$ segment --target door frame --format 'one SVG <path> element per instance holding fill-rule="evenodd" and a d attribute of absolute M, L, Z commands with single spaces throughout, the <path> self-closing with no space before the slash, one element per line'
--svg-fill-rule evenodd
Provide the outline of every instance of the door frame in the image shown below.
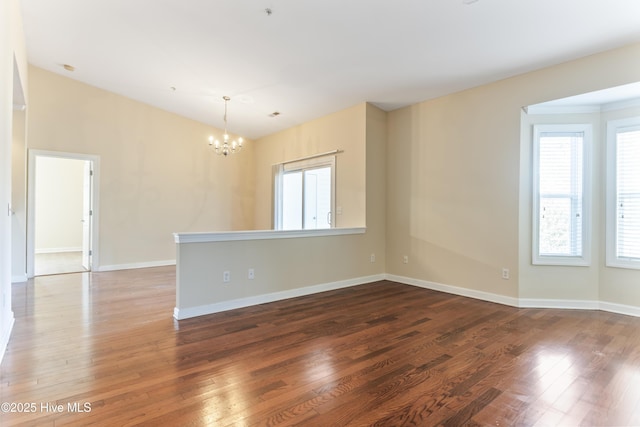
<path fill-rule="evenodd" d="M 91 229 L 93 218 L 93 161 L 85 161 L 83 163 L 83 170 L 82 211 L 82 265 L 85 270 L 91 271 L 92 267 L 92 233 Z"/>
<path fill-rule="evenodd" d="M 39 157 L 48 157 L 88 161 L 92 162 L 93 178 L 91 181 L 91 209 L 93 214 L 90 228 L 91 238 L 91 243 L 90 248 L 91 252 L 90 263 L 91 270 L 96 271 L 99 265 L 98 240 L 99 235 L 98 231 L 99 217 L 99 186 L 100 157 L 96 155 L 29 149 L 28 154 L 27 202 L 27 257 L 26 261 L 27 273 L 28 278 L 34 278 L 35 250 L 35 189 L 36 159 Z"/>

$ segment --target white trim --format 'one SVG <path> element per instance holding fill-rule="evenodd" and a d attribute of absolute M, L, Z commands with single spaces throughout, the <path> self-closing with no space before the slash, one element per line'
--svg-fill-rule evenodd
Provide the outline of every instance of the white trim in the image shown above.
<path fill-rule="evenodd" d="M 600 310 L 614 313 L 632 316 L 636 317 L 640 317 L 640 307 L 626 305 L 608 302 L 604 301 L 599 301 Z"/>
<path fill-rule="evenodd" d="M 336 155 L 339 151 L 334 149 L 334 152 L 321 153 L 285 162 L 273 166 L 273 170 L 276 175 L 274 181 L 273 198 L 272 202 L 274 210 L 274 229 L 279 230 L 283 230 L 283 194 L 282 190 L 284 175 L 289 172 L 298 172 L 302 173 L 302 215 L 301 222 L 303 228 L 305 225 L 305 209 L 306 203 L 304 179 L 306 171 L 313 169 L 329 167 L 331 176 L 330 212 L 329 213 L 330 221 L 329 228 L 335 228 L 336 220 L 335 208 L 336 204 Z"/>
<path fill-rule="evenodd" d="M 2 336 L 0 339 L 0 364 L 1 364 L 9 342 L 15 321 L 15 319 L 13 311 L 9 311 L 8 326 L 4 328 Z"/>
<path fill-rule="evenodd" d="M 617 256 L 617 235 L 618 215 L 617 206 L 618 202 L 617 193 L 617 135 L 619 130 L 626 128 L 635 128 L 640 127 L 640 117 L 636 116 L 622 119 L 607 121 L 606 146 L 606 212 L 605 216 L 606 242 L 605 261 L 607 267 L 634 269 L 640 269 L 640 262 L 636 260 L 625 259 Z"/>
<path fill-rule="evenodd" d="M 272 208 L 272 228 L 277 231 L 282 223 L 282 218 L 283 214 L 282 209 L 282 203 L 279 203 L 282 199 L 283 174 L 284 168 L 283 164 L 272 165 L 272 186 L 273 196 L 271 200 Z"/>
<path fill-rule="evenodd" d="M 408 285 L 499 304 L 519 308 L 562 309 L 598 310 L 637 317 L 640 317 L 640 307 L 619 304 L 594 300 L 572 300 L 515 298 L 502 295 L 407 277 L 388 274 L 375 275 L 299 288 L 286 291 L 276 292 L 194 307 L 182 308 L 174 307 L 174 318 L 179 320 L 241 308 L 250 306 L 278 301 L 322 292 L 370 283 L 382 280 L 387 280 Z"/>
<path fill-rule="evenodd" d="M 298 162 L 306 160 L 314 159 L 320 157 L 329 156 L 337 154 L 343 153 L 344 151 L 340 149 L 336 149 L 327 152 L 319 153 L 294 159 L 290 160 L 274 165 L 274 166 L 281 165 L 286 165 L 286 164 Z"/>
<path fill-rule="evenodd" d="M 316 156 L 311 156 L 306 158 L 302 158 L 298 160 L 288 161 L 282 163 L 283 169 L 284 172 L 299 171 L 309 169 L 313 169 L 325 166 L 335 167 L 335 155 L 318 155 Z"/>
<path fill-rule="evenodd" d="M 386 280 L 442 292 L 476 299 L 491 302 L 497 303 L 514 307 L 518 307 L 519 301 L 517 298 L 465 288 L 459 287 L 428 281 L 401 276 L 386 274 Z"/>
<path fill-rule="evenodd" d="M 230 241 L 255 240 L 265 240 L 289 238 L 299 238 L 359 234 L 365 234 L 366 227 L 355 227 L 353 228 L 335 228 L 312 230 L 256 230 L 242 231 L 220 232 L 194 232 L 174 233 L 174 237 L 175 243 L 181 244 L 186 243 L 200 243 Z"/>
<path fill-rule="evenodd" d="M 532 175 L 532 265 L 579 266 L 591 266 L 591 225 L 592 157 L 593 126 L 589 123 L 581 124 L 534 124 L 532 143 L 533 150 Z M 539 254 L 539 237 L 540 199 L 539 195 L 540 145 L 540 134 L 545 133 L 566 133 L 583 133 L 582 146 L 582 223 L 581 242 L 582 252 L 581 256 L 545 255 Z"/>
<path fill-rule="evenodd" d="M 640 98 L 635 98 L 633 99 L 624 100 L 620 101 L 617 101 L 601 105 L 601 111 L 606 112 L 632 108 L 640 107 Z"/>
<path fill-rule="evenodd" d="M 568 300 L 546 299 L 531 299 L 523 298 L 519 300 L 519 308 L 533 308 L 556 309 L 568 309 L 591 310 L 597 310 L 600 308 L 599 301 L 595 300 Z"/>
<path fill-rule="evenodd" d="M 199 306 L 182 308 L 174 307 L 174 318 L 179 320 L 231 310 L 255 305 L 273 302 L 327 291 L 340 289 L 384 280 L 386 275 L 380 274 L 315 285 L 283 291 L 259 295 L 227 301 Z"/>
<path fill-rule="evenodd" d="M 176 259 L 172 260 L 166 260 L 146 262 L 113 265 L 95 266 L 94 267 L 93 271 L 100 272 L 123 270 L 146 268 L 168 266 L 176 265 Z"/>
<path fill-rule="evenodd" d="M 60 253 L 79 252 L 83 251 L 82 250 L 82 247 L 64 247 L 60 248 L 36 248 L 34 252 L 37 254 Z"/>
<path fill-rule="evenodd" d="M 590 310 L 597 310 L 637 317 L 640 317 L 640 307 L 620 304 L 597 300 L 575 300 L 541 299 L 517 298 L 491 293 L 453 286 L 417 279 L 389 274 L 385 275 L 386 280 L 452 294 L 505 305 L 520 308 L 561 309 Z"/>
<path fill-rule="evenodd" d="M 17 275 L 13 275 L 11 279 L 11 283 L 22 283 L 28 281 L 28 278 L 26 273 L 24 273 Z"/>
<path fill-rule="evenodd" d="M 640 317 L 640 307 L 595 300 L 565 300 L 543 299 L 520 299 L 520 308 L 564 309 L 589 310 L 597 310 L 636 317 Z"/>
<path fill-rule="evenodd" d="M 517 308 L 597 310 L 632 316 L 640 318 L 640 307 L 595 300 L 571 300 L 519 298 L 454 286 L 407 277 L 389 274 L 374 275 L 298 288 L 290 290 L 265 294 L 193 307 L 180 308 L 174 307 L 174 319 L 179 320 L 231 310 L 261 304 L 273 302 L 317 293 L 386 280 L 404 284 L 488 302 L 496 303 Z"/>
<path fill-rule="evenodd" d="M 638 98 L 631 99 L 600 104 L 572 105 L 545 105 L 543 104 L 527 106 L 526 113 L 530 115 L 556 115 L 579 114 L 589 114 L 607 112 L 638 107 L 640 106 L 640 99 Z"/>
<path fill-rule="evenodd" d="M 527 114 L 532 115 L 549 115 L 586 114 L 599 113 L 601 110 L 601 105 L 532 105 L 527 107 Z"/>

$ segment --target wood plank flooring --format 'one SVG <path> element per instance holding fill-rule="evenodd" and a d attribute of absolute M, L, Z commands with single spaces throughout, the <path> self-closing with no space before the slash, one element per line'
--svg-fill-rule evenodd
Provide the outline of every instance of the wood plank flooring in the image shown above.
<path fill-rule="evenodd" d="M 175 298 L 175 268 L 166 267 L 138 270 L 46 276 L 14 285 L 13 300 L 16 324 L 0 369 L 0 401 L 11 403 L 0 414 L 1 426 L 24 425 L 274 426 L 281 425 L 324 426 L 419 426 L 640 425 L 640 319 L 598 311 L 517 309 L 385 281 L 181 321 L 171 319 Z"/>
<path fill-rule="evenodd" d="M 88 271 L 82 265 L 82 251 L 76 251 L 74 252 L 39 253 L 34 254 L 34 272 L 35 276 L 49 275 L 54 274 L 62 274 Z"/>

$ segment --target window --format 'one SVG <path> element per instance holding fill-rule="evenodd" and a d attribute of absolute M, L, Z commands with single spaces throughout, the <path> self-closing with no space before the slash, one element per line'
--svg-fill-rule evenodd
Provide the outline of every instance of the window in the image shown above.
<path fill-rule="evenodd" d="M 589 265 L 590 242 L 589 227 L 590 215 L 588 197 L 590 189 L 588 158 L 591 136 L 591 125 L 535 125 L 534 129 L 533 184 L 533 263 L 553 265 Z"/>
<path fill-rule="evenodd" d="M 335 156 L 325 156 L 276 165 L 275 169 L 275 198 L 274 202 L 275 210 L 275 229 L 283 230 L 322 229 L 334 227 L 335 162 Z"/>
<path fill-rule="evenodd" d="M 640 117 L 611 121 L 607 125 L 607 255 L 607 265 L 617 267 L 640 269 Z"/>

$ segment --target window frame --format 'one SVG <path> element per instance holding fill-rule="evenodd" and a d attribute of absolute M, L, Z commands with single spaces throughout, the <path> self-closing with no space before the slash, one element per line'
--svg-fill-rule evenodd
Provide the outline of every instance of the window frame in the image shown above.
<path fill-rule="evenodd" d="M 605 263 L 607 267 L 631 269 L 640 269 L 640 259 L 634 259 L 618 257 L 617 253 L 618 233 L 618 219 L 617 152 L 617 135 L 621 129 L 630 130 L 640 130 L 640 116 L 635 116 L 626 118 L 607 121 L 607 137 L 606 144 L 607 148 L 606 169 L 606 249 Z"/>
<path fill-rule="evenodd" d="M 336 228 L 335 202 L 336 198 L 336 155 L 322 155 L 273 165 L 274 185 L 273 197 L 274 219 L 273 224 L 274 230 L 283 230 L 282 226 L 283 220 L 283 196 L 282 191 L 283 177 L 285 173 L 300 172 L 304 175 L 304 171 L 327 167 L 331 167 L 331 191 L 330 202 L 331 206 L 330 217 L 330 225 L 329 229 Z M 302 198 L 303 202 L 303 224 L 301 230 L 316 230 L 304 228 L 304 184 L 303 186 L 303 194 Z"/>
<path fill-rule="evenodd" d="M 580 124 L 537 124 L 533 126 L 532 148 L 533 152 L 532 173 L 532 265 L 566 266 L 591 266 L 591 224 L 592 212 L 591 193 L 592 189 L 591 182 L 592 167 L 591 156 L 593 132 L 592 125 L 587 123 Z M 582 148 L 582 228 L 581 232 L 582 240 L 582 255 L 556 255 L 540 254 L 540 139 L 541 135 L 549 133 L 583 133 Z"/>

